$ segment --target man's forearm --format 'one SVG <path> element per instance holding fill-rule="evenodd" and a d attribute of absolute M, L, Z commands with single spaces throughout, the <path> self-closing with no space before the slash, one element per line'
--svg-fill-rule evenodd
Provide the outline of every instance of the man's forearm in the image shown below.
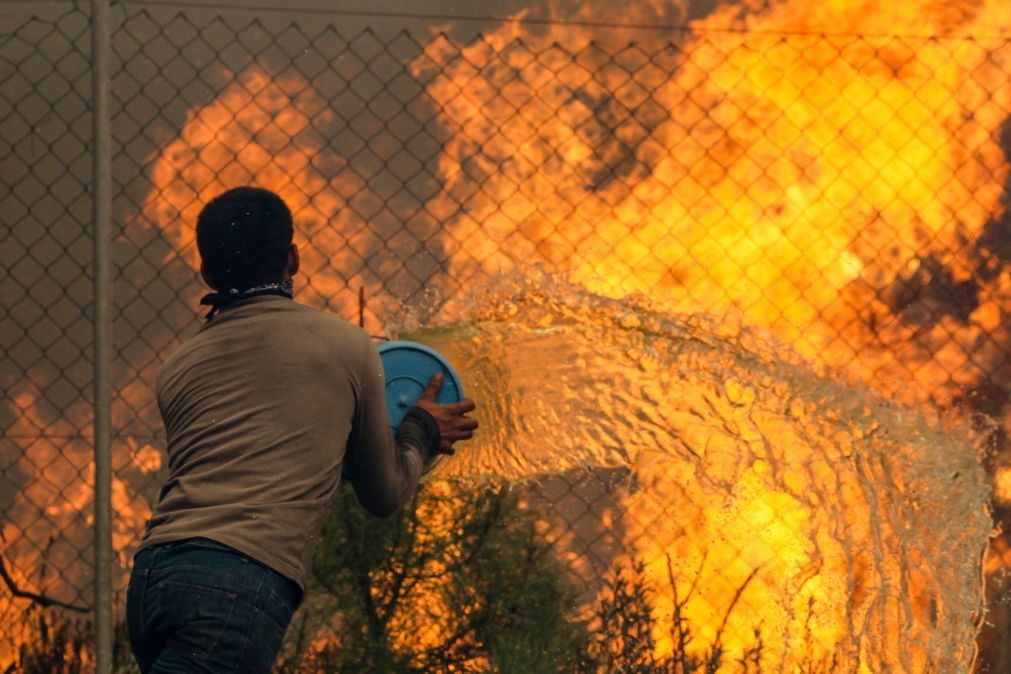
<path fill-rule="evenodd" d="M 385 385 L 378 353 L 370 346 L 363 356 L 362 384 L 356 410 L 356 416 L 345 459 L 347 463 L 347 477 L 354 487 L 361 505 L 374 514 L 387 517 L 412 498 L 424 468 L 439 451 L 441 440 L 438 423 L 429 412 L 418 407 L 412 407 L 402 421 L 395 438 L 391 432 L 386 403 Z"/>
<path fill-rule="evenodd" d="M 421 451 L 424 464 L 428 465 L 438 453 L 441 443 L 441 437 L 438 423 L 432 415 L 421 407 L 413 406 L 408 412 L 399 426 L 396 438 L 397 445 L 407 444 L 415 446 Z"/>

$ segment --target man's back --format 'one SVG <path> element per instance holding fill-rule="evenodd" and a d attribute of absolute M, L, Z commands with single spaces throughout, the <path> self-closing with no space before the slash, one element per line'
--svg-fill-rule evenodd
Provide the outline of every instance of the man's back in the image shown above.
<path fill-rule="evenodd" d="M 276 193 L 249 185 L 228 190 L 206 204 L 198 217 L 196 231 L 202 278 L 213 291 L 200 301 L 213 307 L 203 328 L 164 364 L 157 381 L 157 400 L 167 432 L 169 474 L 134 562 L 127 593 L 127 622 L 134 656 L 144 674 L 203 671 L 269 674 L 292 616 L 302 598 L 319 527 L 343 474 L 353 485 L 360 504 L 373 515 L 390 516 L 413 496 L 424 466 L 441 453 L 452 453 L 454 442 L 471 438 L 478 423 L 465 415 L 475 408 L 471 400 L 441 405 L 435 400 L 443 380 L 437 374 L 400 423 L 393 439 L 387 414 L 382 364 L 368 334 L 347 322 L 293 302 L 293 279 L 301 267 L 290 209 Z"/>
<path fill-rule="evenodd" d="M 244 552 L 305 587 L 315 535 L 340 478 L 345 445 L 375 445 L 375 449 L 393 445 L 384 406 L 375 404 L 374 388 L 382 386 L 381 364 L 369 337 L 355 325 L 282 297 L 264 296 L 249 299 L 218 314 L 164 364 L 157 381 L 157 399 L 167 432 L 170 473 L 141 547 L 195 536 L 212 539 Z M 417 465 L 404 485 L 409 491 L 420 473 L 420 453 L 409 452 Z"/>

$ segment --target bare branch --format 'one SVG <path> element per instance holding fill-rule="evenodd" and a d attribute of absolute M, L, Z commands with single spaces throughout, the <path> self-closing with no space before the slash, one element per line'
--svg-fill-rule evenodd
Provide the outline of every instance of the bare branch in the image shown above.
<path fill-rule="evenodd" d="M 713 646 L 714 652 L 718 656 L 722 651 L 722 638 L 730 616 L 741 596 L 750 583 L 762 568 L 762 565 L 755 567 L 737 590 L 735 594 L 727 608 L 721 624 L 717 632 Z"/>
<path fill-rule="evenodd" d="M 72 604 L 57 600 L 42 594 L 38 594 L 22 590 L 16 583 L 9 573 L 2 557 L 0 557 L 0 575 L 10 591 L 15 598 L 27 599 L 42 607 L 47 607 L 54 606 L 81 613 L 88 613 L 92 610 L 90 607 Z"/>

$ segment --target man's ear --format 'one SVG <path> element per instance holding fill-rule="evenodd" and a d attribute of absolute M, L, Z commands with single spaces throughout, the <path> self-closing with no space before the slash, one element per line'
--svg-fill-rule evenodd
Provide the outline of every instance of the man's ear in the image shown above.
<path fill-rule="evenodd" d="M 300 258 L 298 249 L 295 244 L 291 244 L 288 257 L 288 261 L 286 269 L 286 274 L 289 280 L 292 277 L 296 275 L 300 267 Z"/>
<path fill-rule="evenodd" d="M 205 263 L 201 262 L 200 270 L 200 274 L 204 282 L 209 288 L 213 290 L 217 290 L 217 287 Z"/>

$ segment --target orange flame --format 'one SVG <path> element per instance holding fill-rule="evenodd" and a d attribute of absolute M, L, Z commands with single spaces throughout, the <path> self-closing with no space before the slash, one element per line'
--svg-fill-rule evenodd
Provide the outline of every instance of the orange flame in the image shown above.
<path fill-rule="evenodd" d="M 644 293 L 657 306 L 732 315 L 772 332 L 815 362 L 844 369 L 887 394 L 914 403 L 951 401 L 1002 363 L 1002 346 L 987 339 L 1004 321 L 1011 274 L 978 275 L 987 255 L 971 245 L 999 211 L 1009 170 L 997 133 L 1011 113 L 1011 91 L 1002 84 L 1011 68 L 1011 50 L 1005 40 L 933 38 L 934 34 L 991 35 L 1011 30 L 1011 11 L 1003 2 L 943 3 L 925 0 L 885 7 L 878 3 L 837 0 L 825 3 L 778 2 L 751 14 L 729 5 L 693 25 L 677 45 L 611 45 L 631 35 L 556 24 L 530 31 L 513 21 L 462 48 L 436 37 L 411 67 L 425 78 L 445 136 L 438 166 L 443 189 L 424 208 L 443 225 L 453 280 L 480 282 L 502 272 L 541 266 L 612 298 Z M 339 121 L 304 81 L 253 70 L 239 75 L 216 99 L 191 113 L 180 134 L 152 159 L 155 186 L 142 211 L 148 225 L 163 230 L 190 267 L 197 269 L 192 226 L 203 203 L 224 189 L 252 182 L 273 189 L 289 202 L 309 247 L 304 247 L 310 302 L 346 309 L 344 268 L 360 269 L 355 242 L 370 237 L 345 206 L 348 198 L 370 188 L 352 171 L 324 171 L 318 158 L 331 151 L 315 129 Z M 804 516 L 783 494 L 768 491 L 756 478 L 733 506 L 741 536 L 760 528 L 760 546 L 733 551 L 751 568 L 762 563 L 761 549 L 776 549 L 782 565 L 810 563 Z M 813 626 L 818 642 L 835 644 L 844 627 L 830 620 Z M 816 578 L 798 592 L 797 602 L 827 596 Z M 376 297 L 383 292 L 382 269 L 363 281 Z M 640 552 L 654 561 L 663 558 L 642 531 Z M 975 302 L 959 302 L 958 288 L 975 288 Z M 955 299 L 927 291 L 937 282 Z M 712 633 L 713 616 L 694 616 Z"/>
<path fill-rule="evenodd" d="M 14 472 L 30 477 L 21 485 L 16 505 L 10 509 L 0 537 L 2 557 L 13 581 L 20 589 L 79 606 L 88 606 L 91 600 L 94 475 L 94 463 L 89 406 L 83 403 L 64 410 L 52 410 L 39 391 L 24 383 L 11 392 L 14 405 L 20 412 L 18 419 L 6 432 L 15 439 Z M 145 498 L 126 481 L 161 470 L 162 454 L 155 446 L 128 440 L 125 445 L 114 443 L 114 462 L 118 471 L 127 466 L 132 473 L 112 477 L 112 505 L 114 512 L 112 539 L 121 569 L 129 567 L 129 554 L 151 513 Z M 0 641 L 0 663 L 6 666 L 14 661 L 18 648 L 34 635 L 25 610 L 29 601 L 0 594 L 0 622 L 10 630 L 11 639 Z M 131 404 L 140 406 L 146 395 L 134 391 Z M 125 589 L 125 577 L 116 576 L 117 592 Z M 128 386 L 119 395 L 131 394 Z"/>
<path fill-rule="evenodd" d="M 359 269 L 365 272 L 360 283 L 380 296 L 378 279 L 370 274 L 357 251 L 368 250 L 369 233 L 355 222 L 349 210 L 343 207 L 346 198 L 366 190 L 361 180 L 348 173 L 328 174 L 325 170 L 325 140 L 316 129 L 334 123 L 335 113 L 302 81 L 293 77 L 273 78 L 263 71 L 254 69 L 239 76 L 212 102 L 191 112 L 179 136 L 151 157 L 153 188 L 143 207 L 143 222 L 164 232 L 183 261 L 195 271 L 200 267 L 195 242 L 195 222 L 203 205 L 227 189 L 252 184 L 270 189 L 281 195 L 295 215 L 297 236 L 313 242 L 311 246 L 300 246 L 303 274 L 299 280 L 306 279 L 308 286 L 300 291 L 300 299 L 340 310 L 348 305 L 346 276 Z"/>
<path fill-rule="evenodd" d="M 462 49 L 437 39 L 416 62 L 416 71 L 434 71 L 428 91 L 442 113 L 447 143 L 439 164 L 447 188 L 431 209 L 454 214 L 450 234 L 470 244 L 454 257 L 454 275 L 490 274 L 539 262 L 596 291 L 618 297 L 639 291 L 661 304 L 740 312 L 749 323 L 769 327 L 814 360 L 848 368 L 877 387 L 923 402 L 978 380 L 1002 355 L 985 344 L 985 333 L 999 324 L 1006 274 L 981 287 L 979 304 L 965 317 L 946 314 L 927 328 L 894 316 L 897 294 L 935 257 L 950 271 L 952 284 L 971 280 L 977 265 L 966 246 L 999 209 L 1008 164 L 997 141 L 999 127 L 1011 112 L 1011 96 L 994 73 L 1011 66 L 1007 42 L 887 36 L 911 33 L 999 33 L 1011 24 L 1007 8 L 994 1 L 956 8 L 938 3 L 904 3 L 888 10 L 875 3 L 839 2 L 810 6 L 784 2 L 741 21 L 734 5 L 692 25 L 696 35 L 670 49 L 631 46 L 617 51 L 594 50 L 591 31 L 553 25 L 542 34 L 521 34 L 513 23 Z M 883 376 L 899 364 L 902 380 Z"/>

